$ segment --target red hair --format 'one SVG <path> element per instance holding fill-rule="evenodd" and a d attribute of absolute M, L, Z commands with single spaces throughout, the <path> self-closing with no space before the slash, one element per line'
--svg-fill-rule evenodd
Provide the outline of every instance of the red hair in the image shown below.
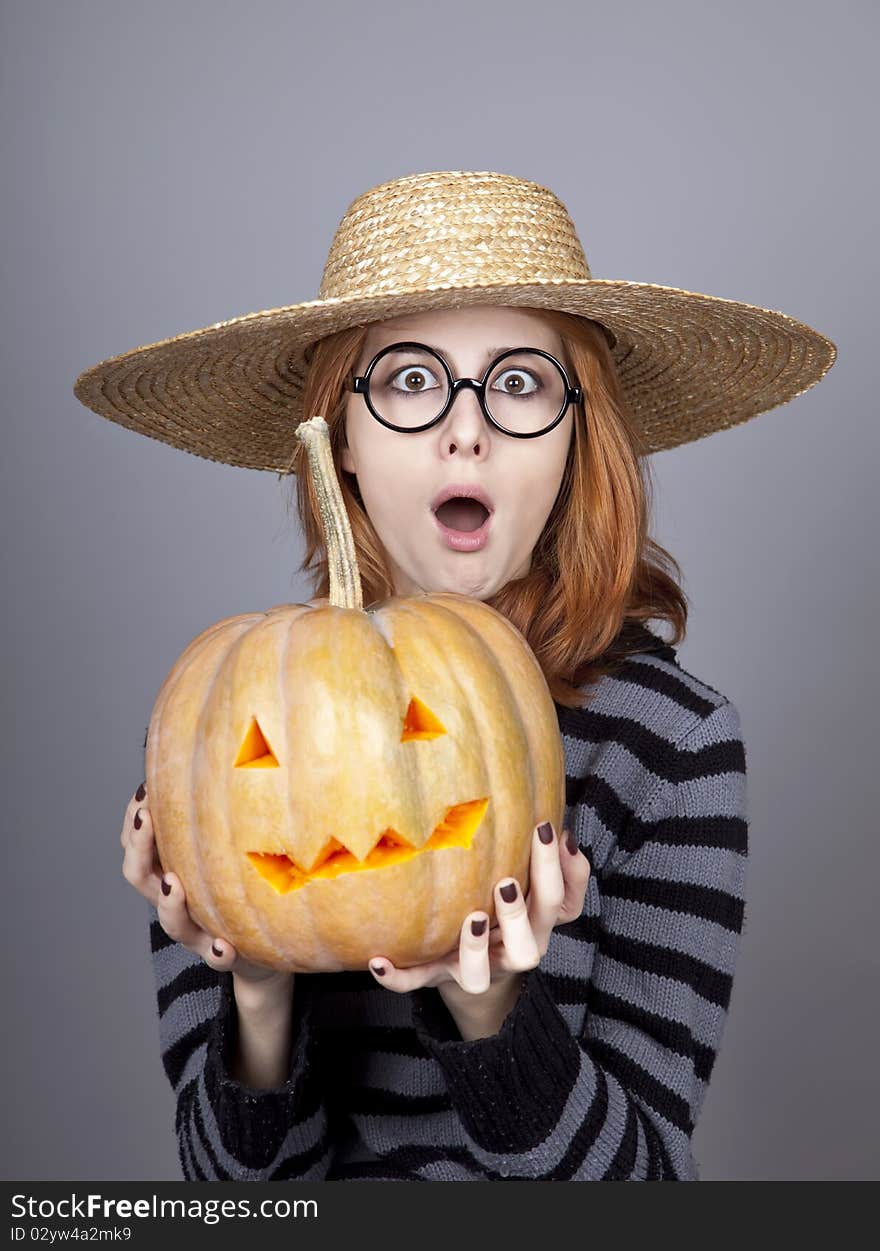
<path fill-rule="evenodd" d="M 584 392 L 584 404 L 575 408 L 574 434 L 556 501 L 533 551 L 530 571 L 523 577 L 509 582 L 485 602 L 510 620 L 524 636 L 540 664 L 555 702 L 567 707 L 585 707 L 591 694 L 586 688 L 645 645 L 644 624 L 651 619 L 666 620 L 674 631 L 669 643 L 676 646 L 684 638 L 688 611 L 678 562 L 647 535 L 653 485 L 648 462 L 627 409 L 604 326 L 587 318 L 553 310 L 531 309 L 561 336 L 568 366 Z M 303 398 L 304 413 L 324 415 L 329 427 L 334 460 L 353 533 L 365 606 L 394 596 L 393 581 L 384 549 L 363 506 L 354 475 L 340 468 L 340 452 L 345 443 L 346 382 L 353 376 L 369 327 L 365 325 L 342 330 L 312 344 Z M 320 518 L 304 445 L 297 440 L 291 463 L 297 486 L 297 507 L 307 549 L 299 570 L 313 577 L 313 598 L 329 596 L 329 577 Z"/>

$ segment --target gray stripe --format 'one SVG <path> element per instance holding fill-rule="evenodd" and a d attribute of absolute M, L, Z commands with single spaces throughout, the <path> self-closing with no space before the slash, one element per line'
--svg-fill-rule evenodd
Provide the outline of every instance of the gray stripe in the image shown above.
<path fill-rule="evenodd" d="M 221 995 L 219 988 L 178 995 L 158 1021 L 163 1053 L 189 1032 L 213 1018 L 218 1011 Z"/>

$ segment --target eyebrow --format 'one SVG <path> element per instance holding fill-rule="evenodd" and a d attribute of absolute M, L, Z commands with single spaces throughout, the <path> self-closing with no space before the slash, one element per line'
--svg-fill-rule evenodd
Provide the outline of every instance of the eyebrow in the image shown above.
<path fill-rule="evenodd" d="M 486 348 L 485 353 L 485 359 L 489 360 L 508 351 L 529 346 L 530 345 L 520 343 L 503 346 L 491 346 Z M 442 356 L 447 357 L 447 350 L 423 340 L 418 340 Z"/>

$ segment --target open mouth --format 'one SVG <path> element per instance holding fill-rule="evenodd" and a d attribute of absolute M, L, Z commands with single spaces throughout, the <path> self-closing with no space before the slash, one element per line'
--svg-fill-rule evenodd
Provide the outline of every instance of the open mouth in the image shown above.
<path fill-rule="evenodd" d="M 456 496 L 442 503 L 435 511 L 435 515 L 440 522 L 451 530 L 463 533 L 470 533 L 479 529 L 489 517 L 489 510 L 480 502 L 474 499 Z"/>

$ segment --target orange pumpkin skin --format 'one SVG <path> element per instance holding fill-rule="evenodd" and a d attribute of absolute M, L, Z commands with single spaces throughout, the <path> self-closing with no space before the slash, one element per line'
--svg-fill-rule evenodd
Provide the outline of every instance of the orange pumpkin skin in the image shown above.
<path fill-rule="evenodd" d="M 389 600 L 369 610 L 335 606 L 325 599 L 227 618 L 196 637 L 177 660 L 158 693 L 145 748 L 148 797 L 162 868 L 180 876 L 192 918 L 212 935 L 224 936 L 246 958 L 275 968 L 306 972 L 366 969 L 370 956 L 385 955 L 400 968 L 438 958 L 458 947 L 462 923 L 470 910 L 484 909 L 496 924 L 493 889 L 499 879 L 513 875 L 527 892 L 532 832 L 538 822 L 549 819 L 559 833 L 566 809 L 564 753 L 554 704 L 541 668 L 522 635 L 507 619 L 481 601 L 449 591 Z"/>

